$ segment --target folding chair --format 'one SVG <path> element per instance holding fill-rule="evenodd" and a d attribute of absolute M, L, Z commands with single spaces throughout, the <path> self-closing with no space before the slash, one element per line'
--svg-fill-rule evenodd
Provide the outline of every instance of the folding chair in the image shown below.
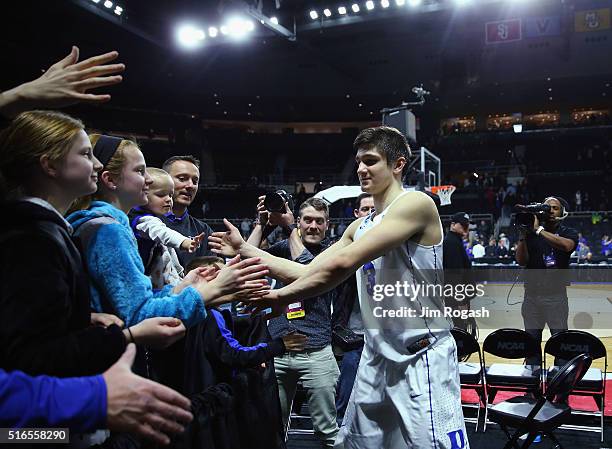
<path fill-rule="evenodd" d="M 483 407 L 486 409 L 488 404 L 485 386 L 484 373 L 484 367 L 482 355 L 479 344 L 473 335 L 460 328 L 455 328 L 450 331 L 456 341 L 458 359 L 461 360 L 475 353 L 478 354 L 479 363 L 463 362 L 459 362 L 460 383 L 462 389 L 472 389 L 477 392 L 479 399 L 476 423 L 476 433 L 480 424 L 480 414 Z"/>
<path fill-rule="evenodd" d="M 531 393 L 536 396 L 541 396 L 541 365 L 525 365 L 494 363 L 485 370 L 485 383 L 488 405 L 485 410 L 484 432 L 486 428 L 489 408 L 493 402 L 498 391 L 513 391 L 527 393 Z M 533 337 L 523 330 L 505 328 L 494 331 L 486 337 L 483 346 L 483 363 L 486 367 L 486 353 L 507 359 L 521 359 L 530 357 L 541 353 L 541 347 Z"/>
<path fill-rule="evenodd" d="M 547 342 L 544 349 L 545 354 L 549 354 L 557 358 L 566 360 L 580 353 L 586 353 L 594 360 L 604 358 L 604 371 L 597 368 L 590 368 L 571 394 L 581 396 L 592 396 L 600 412 L 590 412 L 580 411 L 576 413 L 600 417 L 600 426 L 601 442 L 604 442 L 604 414 L 606 385 L 605 376 L 607 369 L 607 352 L 603 343 L 595 336 L 587 332 L 576 330 L 565 330 L 551 337 Z M 547 383 L 553 377 L 559 368 L 553 365 L 547 372 Z M 575 429 L 590 430 L 593 427 L 576 426 Z M 544 367 L 546 370 L 546 363 L 544 359 Z"/>
<path fill-rule="evenodd" d="M 524 397 L 516 397 L 493 406 L 490 410 L 490 417 L 492 421 L 498 423 L 505 433 L 509 440 L 503 449 L 518 448 L 517 441 L 521 435 L 528 434 L 528 435 L 521 449 L 527 449 L 540 433 L 547 436 L 561 449 L 561 445 L 552 432 L 571 417 L 571 409 L 566 403 L 556 403 L 554 398 L 563 397 L 572 391 L 587 371 L 592 360 L 587 354 L 582 354 L 575 357 L 562 367 L 552 379 L 546 392 L 545 396 L 536 399 Z M 509 431 L 509 426 L 516 429 L 512 436 Z"/>

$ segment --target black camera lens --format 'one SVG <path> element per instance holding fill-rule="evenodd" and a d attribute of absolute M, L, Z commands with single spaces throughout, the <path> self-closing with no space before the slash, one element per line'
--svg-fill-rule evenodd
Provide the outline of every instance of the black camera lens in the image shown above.
<path fill-rule="evenodd" d="M 277 191 L 272 193 L 266 194 L 264 201 L 264 205 L 266 209 L 270 212 L 285 213 L 285 206 L 286 198 L 281 192 Z"/>

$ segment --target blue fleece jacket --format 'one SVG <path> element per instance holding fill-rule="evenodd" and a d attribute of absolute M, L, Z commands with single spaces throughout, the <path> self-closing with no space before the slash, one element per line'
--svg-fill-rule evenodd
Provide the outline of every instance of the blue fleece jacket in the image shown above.
<path fill-rule="evenodd" d="M 72 213 L 66 218 L 76 232 L 81 225 L 89 220 L 99 217 L 111 217 L 113 222 L 101 224 L 92 237 L 83 242 L 85 247 L 81 248 L 86 265 L 91 278 L 92 307 L 97 311 L 103 311 L 103 304 L 111 304 L 115 312 L 125 323 L 127 327 L 152 317 L 174 317 L 183 321 L 186 326 L 192 326 L 206 317 L 206 310 L 199 293 L 192 287 L 187 287 L 179 294 L 171 294 L 172 285 L 154 293 L 150 279 L 144 273 L 144 267 L 138 251 L 137 243 L 129 224 L 128 215 L 106 202 L 94 201 L 89 209 Z"/>

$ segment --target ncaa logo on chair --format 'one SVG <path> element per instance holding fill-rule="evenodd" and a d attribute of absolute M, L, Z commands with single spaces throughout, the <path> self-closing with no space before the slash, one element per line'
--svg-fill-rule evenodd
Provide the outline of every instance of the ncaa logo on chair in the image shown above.
<path fill-rule="evenodd" d="M 589 345 L 571 344 L 560 344 L 560 349 L 564 351 L 589 353 Z"/>
<path fill-rule="evenodd" d="M 497 347 L 498 349 L 507 350 L 525 350 L 525 345 L 524 343 L 514 342 L 505 342 L 499 341 Z"/>
<path fill-rule="evenodd" d="M 452 431 L 447 434 L 449 438 L 451 443 L 451 448 L 449 449 L 463 449 L 466 447 L 465 444 L 465 439 L 462 428 L 458 430 L 454 431 Z"/>

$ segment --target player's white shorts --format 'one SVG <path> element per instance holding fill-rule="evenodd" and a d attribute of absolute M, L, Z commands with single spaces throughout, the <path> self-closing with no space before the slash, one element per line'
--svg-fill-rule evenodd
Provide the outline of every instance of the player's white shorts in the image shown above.
<path fill-rule="evenodd" d="M 361 449 L 468 449 L 469 445 L 462 412 L 458 366 L 455 341 L 450 334 L 433 343 L 430 347 L 418 352 L 406 362 L 399 363 L 390 361 L 375 353 L 366 345 L 362 354 L 354 386 L 340 431 L 335 443 L 335 448 Z"/>

